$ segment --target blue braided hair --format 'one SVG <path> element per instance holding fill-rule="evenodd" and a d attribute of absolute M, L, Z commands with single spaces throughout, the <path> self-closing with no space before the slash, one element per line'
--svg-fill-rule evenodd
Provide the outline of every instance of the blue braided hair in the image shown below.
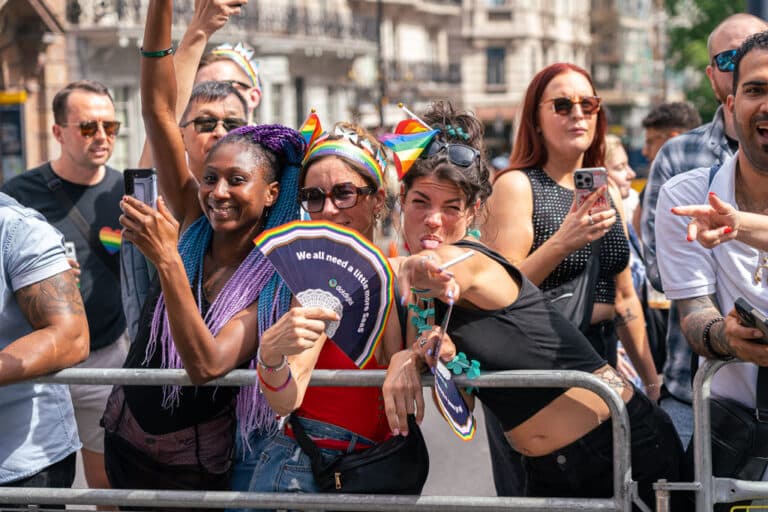
<path fill-rule="evenodd" d="M 226 144 L 240 144 L 255 162 L 265 161 L 272 175 L 263 177 L 267 183 L 278 180 L 280 185 L 278 199 L 268 212 L 262 213 L 262 219 L 266 216 L 266 227 L 271 228 L 299 218 L 299 208 L 296 201 L 300 163 L 305 147 L 305 141 L 298 132 L 280 125 L 258 125 L 236 129 L 220 140 L 210 151 L 208 158 L 220 147 Z M 291 294 L 265 256 L 254 246 L 210 306 L 204 320 L 214 337 L 234 315 L 261 297 L 258 303 L 259 336 L 289 309 Z M 197 309 L 201 311 L 201 284 L 204 255 L 211 241 L 213 231 L 206 217 L 202 216 L 181 235 L 178 246 L 190 287 L 196 290 Z M 237 410 L 242 439 L 247 440 L 247 433 L 256 428 L 266 431 L 274 431 L 276 427 L 274 412 L 255 386 L 244 386 L 238 395 Z M 174 345 L 167 316 L 164 297 L 161 293 L 154 312 L 150 337 L 145 356 L 145 364 L 153 355 L 159 342 L 162 350 L 161 364 L 162 368 L 183 368 L 182 362 Z M 178 403 L 181 388 L 177 386 L 165 386 L 163 407 L 172 407 Z"/>

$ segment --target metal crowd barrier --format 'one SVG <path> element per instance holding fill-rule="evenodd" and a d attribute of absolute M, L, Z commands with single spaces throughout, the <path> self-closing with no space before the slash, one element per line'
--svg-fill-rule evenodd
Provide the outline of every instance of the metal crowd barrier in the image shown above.
<path fill-rule="evenodd" d="M 118 505 L 139 507 L 200 508 L 222 508 L 319 509 L 377 511 L 498 511 L 507 510 L 530 511 L 574 510 L 631 512 L 633 503 L 644 512 L 651 512 L 637 495 L 637 483 L 631 480 L 630 439 L 629 418 L 622 398 L 603 381 L 589 373 L 573 371 L 506 371 L 487 373 L 470 381 L 463 376 L 454 378 L 458 384 L 480 387 L 581 387 L 595 392 L 608 404 L 612 418 L 614 465 L 614 497 L 601 499 L 537 497 L 395 496 L 385 495 L 264 493 L 205 491 L 22 488 L 0 487 L 0 504 L 79 505 Z M 67 369 L 32 381 L 37 382 L 72 384 L 191 385 L 184 370 L 98 369 Z M 310 385 L 335 386 L 381 386 L 386 372 L 382 370 L 314 370 Z M 255 370 L 236 370 L 205 385 L 233 386 L 252 385 L 256 380 Z M 426 386 L 431 385 L 432 377 L 424 377 L 421 383 Z"/>

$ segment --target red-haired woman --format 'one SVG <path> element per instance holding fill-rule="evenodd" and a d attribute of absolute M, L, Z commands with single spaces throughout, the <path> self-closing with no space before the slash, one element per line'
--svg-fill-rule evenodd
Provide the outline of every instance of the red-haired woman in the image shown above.
<path fill-rule="evenodd" d="M 533 79 L 526 92 L 519 129 L 508 168 L 497 175 L 488 208 L 488 214 L 482 233 L 484 242 L 502 254 L 545 292 L 579 277 L 587 268 L 592 251 L 592 241 L 600 240 L 598 255 L 600 270 L 595 287 L 591 319 L 584 332 L 598 352 L 615 366 L 617 331 L 643 382 L 646 392 L 653 401 L 659 397 L 659 381 L 648 344 L 641 304 L 634 290 L 630 273 L 626 222 L 618 212 L 623 212 L 621 196 L 615 185 L 608 186 L 609 203 L 604 210 L 595 206 L 606 191 L 605 186 L 596 190 L 578 208 L 574 198 L 574 173 L 578 168 L 599 167 L 604 163 L 604 141 L 607 122 L 589 73 L 574 64 L 558 63 L 544 68 Z"/>

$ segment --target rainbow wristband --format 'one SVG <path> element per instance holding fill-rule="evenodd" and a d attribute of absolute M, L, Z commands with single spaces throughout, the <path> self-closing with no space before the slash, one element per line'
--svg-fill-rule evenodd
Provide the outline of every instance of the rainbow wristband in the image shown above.
<path fill-rule="evenodd" d="M 257 373 L 259 381 L 262 387 L 263 387 L 270 391 L 275 392 L 279 392 L 286 388 L 290 382 L 292 378 L 292 374 L 289 365 L 288 368 L 288 374 L 286 379 L 284 383 L 278 386 L 273 386 L 266 382 L 260 372 L 257 368 Z"/>

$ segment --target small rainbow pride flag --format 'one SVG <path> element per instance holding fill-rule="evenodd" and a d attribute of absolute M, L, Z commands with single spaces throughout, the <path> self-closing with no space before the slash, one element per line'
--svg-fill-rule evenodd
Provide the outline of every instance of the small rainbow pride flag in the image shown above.
<path fill-rule="evenodd" d="M 409 134 L 425 132 L 430 129 L 426 127 L 420 122 L 415 119 L 407 119 L 400 121 L 392 133 L 399 134 Z"/>
<path fill-rule="evenodd" d="M 396 167 L 399 179 L 402 179 L 416 160 L 439 132 L 439 130 L 425 130 L 420 132 L 405 134 L 394 133 L 383 136 L 381 140 L 383 144 L 390 148 L 393 152 Z"/>
<path fill-rule="evenodd" d="M 313 109 L 299 130 L 307 145 L 308 150 L 314 141 L 319 137 L 322 132 L 321 124 L 318 116 Z"/>

